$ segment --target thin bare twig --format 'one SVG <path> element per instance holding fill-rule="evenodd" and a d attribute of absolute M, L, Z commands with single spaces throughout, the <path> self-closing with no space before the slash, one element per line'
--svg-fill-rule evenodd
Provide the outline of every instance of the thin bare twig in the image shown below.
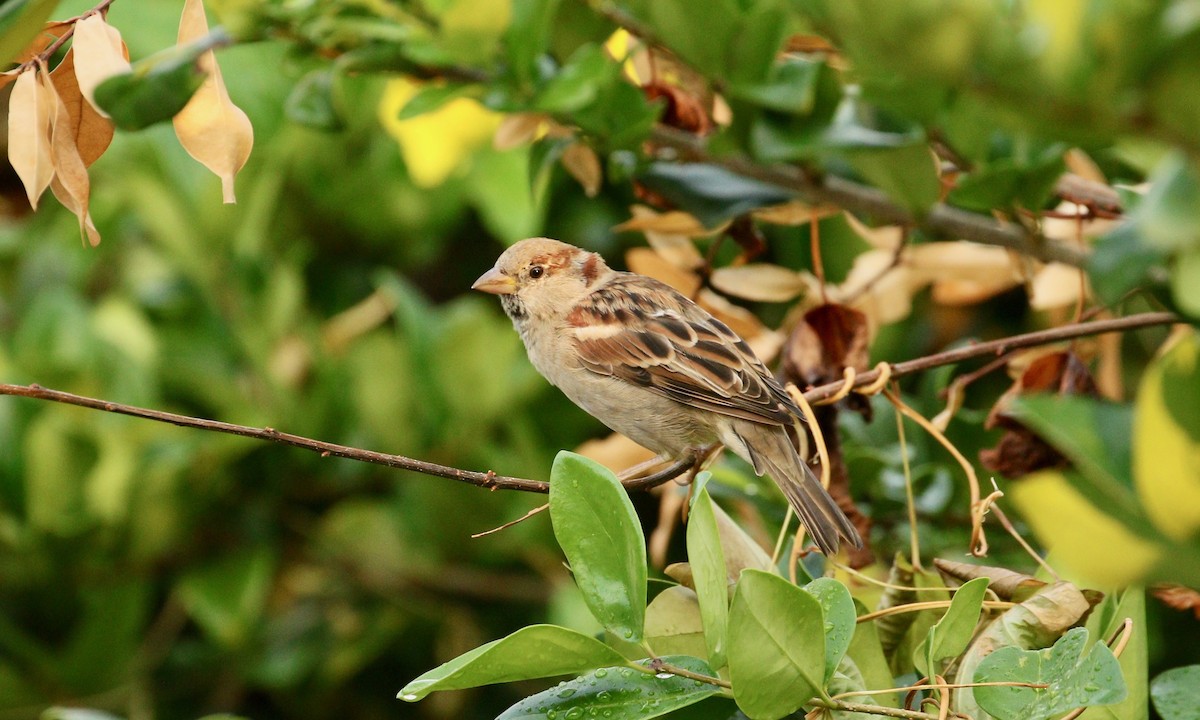
<path fill-rule="evenodd" d="M 17 67 L 18 72 L 22 72 L 35 65 L 38 61 L 47 62 L 74 34 L 76 23 L 92 15 L 99 13 L 106 13 L 109 7 L 116 0 L 103 0 L 89 10 L 77 16 L 55 23 L 56 26 L 69 26 L 61 36 L 34 57 Z"/>
<path fill-rule="evenodd" d="M 318 452 L 324 457 L 335 456 L 451 479 L 494 490 L 514 490 L 543 493 L 550 491 L 548 482 L 454 468 L 398 455 L 377 452 L 341 445 L 281 432 L 270 427 L 256 428 L 112 402 L 51 389 L 35 384 L 28 385 L 0 384 L 0 394 L 55 402 L 120 414 L 186 427 L 218 432 L 288 445 Z M 1127 317 L 1069 325 L 978 344 L 892 365 L 891 374 L 895 377 L 991 354 L 1000 355 L 1013 349 L 1051 343 L 1072 338 L 1174 323 L 1178 319 L 1170 313 L 1146 313 Z M 644 478 L 626 480 L 622 482 L 629 489 L 647 489 L 683 474 L 694 466 L 694 458 L 686 457 L 660 472 Z M 846 384 L 842 380 L 811 389 L 803 395 L 810 403 L 833 396 Z M 867 386 L 879 379 L 880 370 L 872 370 L 857 376 L 853 381 L 855 387 Z"/>

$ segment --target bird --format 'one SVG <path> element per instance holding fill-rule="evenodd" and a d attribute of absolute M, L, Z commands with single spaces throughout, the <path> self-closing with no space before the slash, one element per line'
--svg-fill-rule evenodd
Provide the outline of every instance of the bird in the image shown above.
<path fill-rule="evenodd" d="M 701 457 L 702 450 L 720 443 L 751 465 L 758 476 L 769 475 L 780 488 L 823 554 L 835 555 L 842 539 L 861 548 L 862 537 L 803 460 L 809 444 L 798 405 L 742 339 L 720 320 L 666 284 L 646 276 L 611 269 L 600 255 L 551 238 L 529 238 L 511 245 L 471 288 L 498 296 L 537 371 L 578 406 L 610 428 L 665 458 Z"/>

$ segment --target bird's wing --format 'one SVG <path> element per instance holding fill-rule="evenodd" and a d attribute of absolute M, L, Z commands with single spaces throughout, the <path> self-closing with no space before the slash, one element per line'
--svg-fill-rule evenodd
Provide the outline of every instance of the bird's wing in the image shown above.
<path fill-rule="evenodd" d="M 582 300 L 567 317 L 583 367 L 589 371 L 623 380 L 689 406 L 733 417 L 774 425 L 791 425 L 799 414 L 798 408 L 745 342 L 723 323 L 669 287 L 645 277 L 621 273 Z"/>

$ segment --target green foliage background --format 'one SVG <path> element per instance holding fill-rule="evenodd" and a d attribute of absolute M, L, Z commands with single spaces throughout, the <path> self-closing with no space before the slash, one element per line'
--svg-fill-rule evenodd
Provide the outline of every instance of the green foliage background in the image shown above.
<path fill-rule="evenodd" d="M 544 479 L 556 451 L 605 432 L 535 375 L 507 321 L 489 298 L 467 296 L 466 288 L 509 241 L 542 232 L 618 257 L 640 237 L 611 235 L 633 198 L 627 184 L 614 184 L 591 200 L 559 169 L 533 201 L 525 192 L 538 157 L 482 150 L 469 170 L 430 192 L 409 181 L 394 140 L 380 131 L 376 111 L 382 80 L 360 75 L 339 81 L 346 128 L 327 134 L 288 123 L 282 110 L 296 83 L 320 62 L 288 41 L 233 46 L 220 55 L 229 92 L 253 120 L 258 144 L 238 183 L 239 205 L 222 207 L 218 182 L 183 154 L 168 126 L 120 135 L 93 171 L 93 214 L 106 241 L 96 250 L 79 247 L 74 217 L 54 207 L 0 226 L 0 379 L 288 432 L 466 467 Z M 531 682 L 435 696 L 418 706 L 399 706 L 395 690 L 433 665 L 525 625 L 547 619 L 589 632 L 595 629 L 564 569 L 548 523 L 535 520 L 480 541 L 467 536 L 520 516 L 543 498 L 500 493 L 268 445 L 69 407 L 0 398 L 0 720 L 35 717 L 49 703 L 81 704 L 137 718 L 190 718 L 225 709 L 256 718 L 490 717 L 543 685 Z M 848 51 L 890 53 L 950 85 L 953 47 L 920 39 L 990 33 L 975 17 L 920 3 L 903 20 L 916 29 L 901 43 L 871 32 L 873 12 L 900 12 L 893 3 L 865 3 L 859 12 L 798 2 L 845 31 Z M 887 406 L 879 403 L 873 425 L 847 420 L 848 457 L 856 491 L 878 522 L 876 545 L 883 557 L 908 542 L 894 424 Z M 915 358 L 960 335 L 1012 333 L 1034 325 L 1019 289 L 966 314 L 938 309 L 923 299 L 910 319 L 884 330 L 872 350 L 881 359 Z M 965 547 L 965 490 L 932 440 L 910 432 L 926 552 Z M 950 128 L 971 128 L 983 116 L 1052 130 L 1079 143 L 1067 110 L 1094 109 L 1105 88 L 1083 86 L 1061 115 L 1018 84 L 969 92 L 952 109 Z M 137 59 L 173 43 L 179 6 L 167 0 L 119 1 L 110 14 Z M 996 440 L 981 429 L 982 417 L 1003 384 L 999 379 L 978 384 L 950 435 L 969 455 Z M 1163 120 L 1146 134 L 1170 138 L 1190 128 L 1189 106 L 1170 100 L 1186 70 L 1170 64 L 1150 95 Z M 1196 629 L 1179 615 L 1158 614 L 1150 646 L 1154 668 L 1195 661 L 1194 646 L 1165 640 Z M 718 472 L 720 499 L 747 503 L 777 521 L 782 509 L 732 463 Z M 830 273 L 844 273 L 860 248 L 838 218 L 823 224 Z M 803 229 L 772 229 L 770 258 L 792 268 L 807 265 Z M 668 39 L 702 70 L 729 71 L 709 50 L 725 44 L 698 35 Z M 914 406 L 932 416 L 951 370 L 928 373 L 908 386 Z M 756 131 L 763 157 L 793 160 L 796 150 L 767 112 Z M 574 9 L 555 36 L 562 45 L 598 31 Z M 359 327 L 344 312 L 368 298 L 393 312 Z M 1105 165 L 1135 177 L 1141 146 L 1130 142 Z M 1019 553 L 997 540 L 994 565 L 1023 566 Z M 1012 50 L 999 42 L 981 62 L 1005 65 Z M 1135 339 L 1129 356 L 1144 362 L 1154 344 Z M 635 497 L 645 523 L 655 518 L 652 498 Z M 54 12 L 64 18 L 91 5 L 70 0 Z M 254 3 L 214 3 L 232 18 Z M 1011 108 L 1031 104 L 1041 112 L 1014 120 Z M 1104 122 L 1125 132 L 1127 118 L 1115 112 Z M 263 3 L 267 11 L 296 11 L 285 4 Z M 782 307 L 755 308 L 777 320 Z"/>

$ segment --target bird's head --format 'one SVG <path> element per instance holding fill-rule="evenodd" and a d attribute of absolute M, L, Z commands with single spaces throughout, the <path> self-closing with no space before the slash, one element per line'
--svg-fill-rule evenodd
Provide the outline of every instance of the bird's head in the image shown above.
<path fill-rule="evenodd" d="M 564 315 L 584 296 L 611 271 L 599 255 L 562 242 L 546 238 L 530 238 L 519 242 L 507 249 L 498 259 L 493 267 L 472 284 L 473 289 L 498 295 L 507 314 L 518 321 L 530 316 L 549 317 Z"/>

